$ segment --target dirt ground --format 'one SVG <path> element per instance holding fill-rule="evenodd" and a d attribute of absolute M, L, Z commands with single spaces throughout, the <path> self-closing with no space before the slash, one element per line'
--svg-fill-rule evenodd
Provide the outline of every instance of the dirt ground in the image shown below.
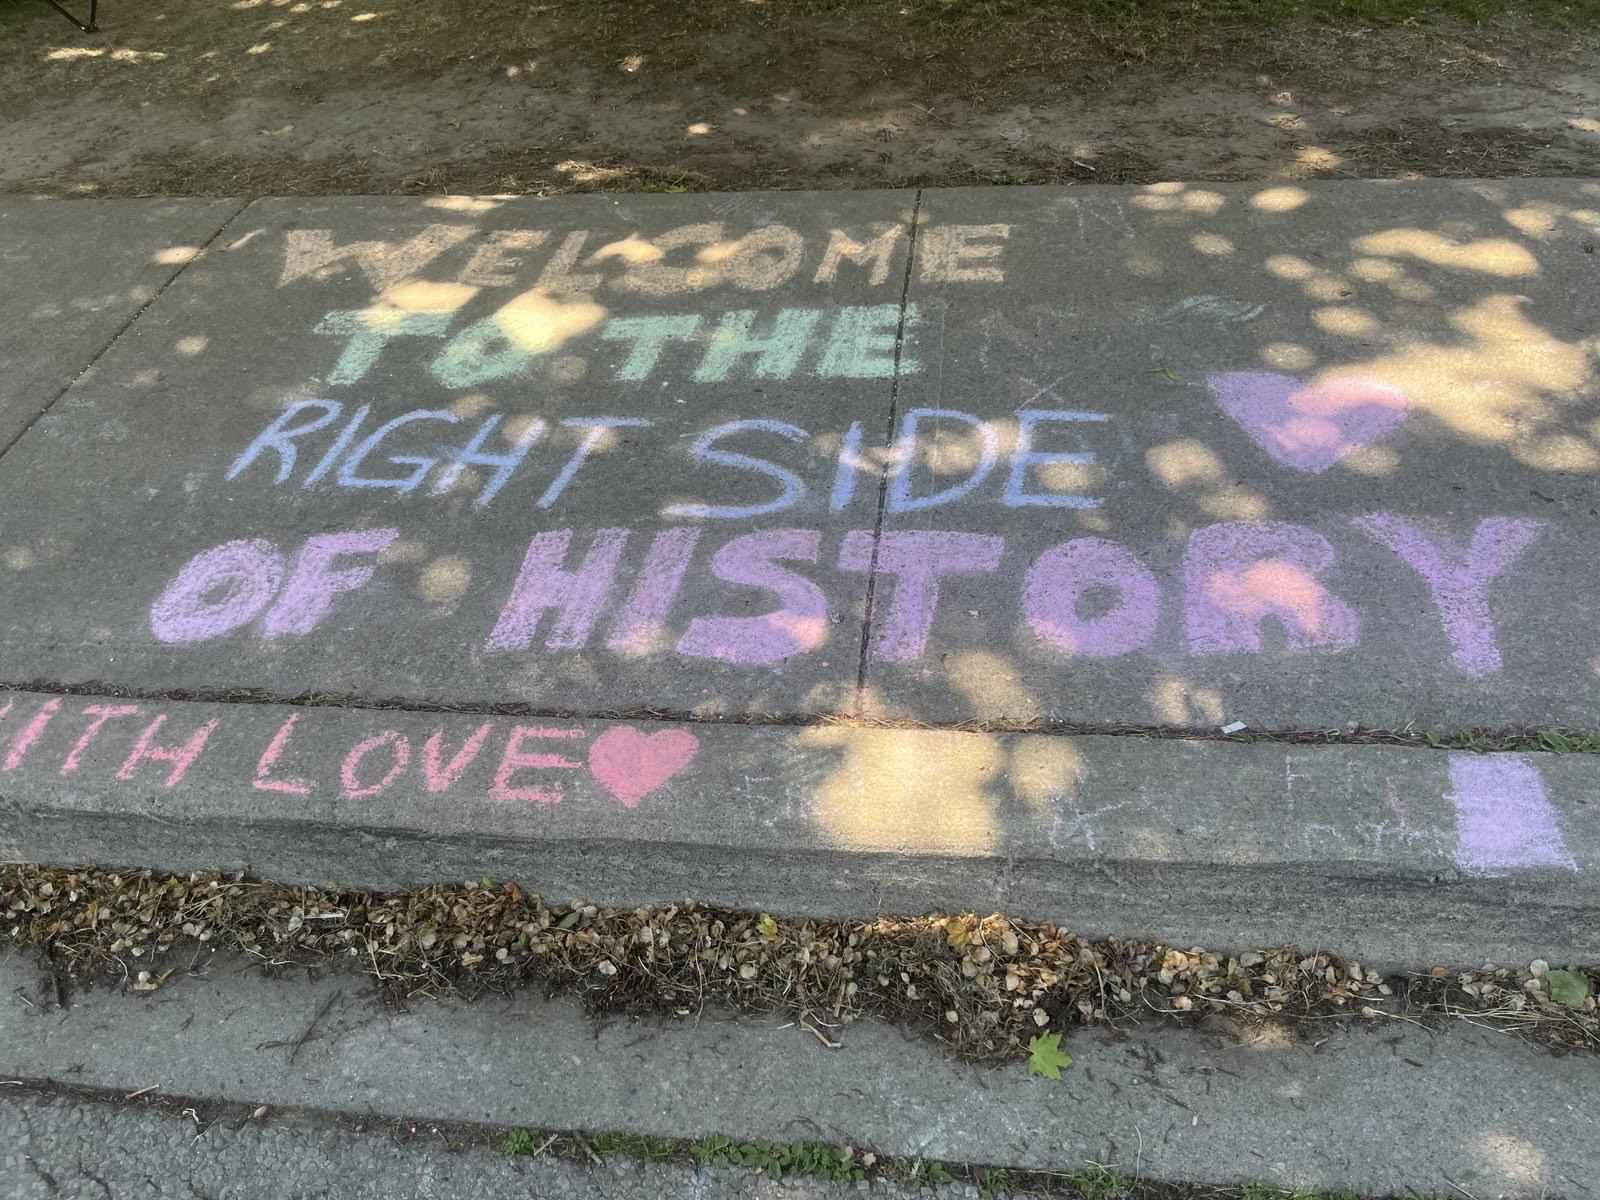
<path fill-rule="evenodd" d="M 102 0 L 99 33 L 81 34 L 40 0 L 0 0 L 0 190 L 65 194 L 210 194 L 842 187 L 941 184 L 1600 173 L 1600 30 L 1577 9 L 1509 12 L 1480 23 L 1441 14 L 1385 23 L 1312 16 L 1292 5 L 1263 20 L 1219 16 L 1216 7 L 1157 0 L 1135 8 L 1047 3 L 963 5 L 902 0 Z"/>

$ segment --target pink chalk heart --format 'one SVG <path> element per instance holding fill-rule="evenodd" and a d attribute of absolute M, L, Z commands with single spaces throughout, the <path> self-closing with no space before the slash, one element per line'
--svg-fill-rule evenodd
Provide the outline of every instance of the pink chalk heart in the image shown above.
<path fill-rule="evenodd" d="M 587 763 L 594 776 L 627 808 L 633 808 L 640 799 L 663 785 L 693 762 L 699 748 L 698 738 L 687 730 L 671 728 L 646 735 L 632 726 L 618 725 L 608 729 L 591 742 Z"/>
<path fill-rule="evenodd" d="M 1218 405 L 1242 427 L 1248 435 L 1280 463 L 1308 473 L 1320 473 L 1348 454 L 1383 436 L 1406 417 L 1408 400 L 1401 391 L 1380 383 L 1351 379 L 1337 379 L 1306 388 L 1291 374 L 1245 371 L 1208 375 L 1207 386 Z"/>

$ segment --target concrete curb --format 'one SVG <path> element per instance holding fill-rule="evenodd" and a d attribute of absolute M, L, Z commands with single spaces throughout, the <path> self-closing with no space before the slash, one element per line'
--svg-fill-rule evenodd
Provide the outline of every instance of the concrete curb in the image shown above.
<path fill-rule="evenodd" d="M 0 711 L 0 787 L 10 814 L 0 851 L 9 860 L 135 864 L 166 870 L 241 869 L 266 878 L 394 889 L 490 875 L 554 898 L 627 906 L 683 899 L 778 912 L 850 916 L 965 908 L 1053 919 L 1087 935 L 1142 936 L 1227 949 L 1291 942 L 1389 965 L 1600 957 L 1600 807 L 1592 803 L 1600 761 L 1586 756 L 1448 753 L 1429 750 L 847 727 L 620 722 L 332 707 L 122 700 L 9 692 Z"/>

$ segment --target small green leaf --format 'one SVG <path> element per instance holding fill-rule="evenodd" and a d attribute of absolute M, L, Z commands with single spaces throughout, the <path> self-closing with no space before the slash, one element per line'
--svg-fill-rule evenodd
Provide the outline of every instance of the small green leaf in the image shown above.
<path fill-rule="evenodd" d="M 1165 375 L 1171 382 L 1179 382 L 1179 377 L 1169 366 L 1157 366 L 1149 369 L 1147 373 L 1159 373 Z"/>
<path fill-rule="evenodd" d="M 1590 993 L 1590 983 L 1586 974 L 1570 966 L 1567 970 L 1550 970 L 1547 977 L 1551 998 L 1557 1003 L 1569 1008 L 1582 1008 Z"/>
<path fill-rule="evenodd" d="M 778 933 L 778 925 L 776 921 L 770 914 L 764 912 L 759 915 L 757 926 L 757 930 L 763 938 L 772 939 L 776 938 Z"/>
<path fill-rule="evenodd" d="M 1030 1038 L 1029 1045 L 1028 1075 L 1041 1075 L 1053 1080 L 1060 1080 L 1061 1070 L 1072 1066 L 1073 1058 L 1059 1049 L 1061 1034 L 1053 1033 Z"/>
<path fill-rule="evenodd" d="M 571 930 L 578 922 L 580 915 L 578 911 L 574 910 L 559 922 L 557 926 L 558 930 Z"/>

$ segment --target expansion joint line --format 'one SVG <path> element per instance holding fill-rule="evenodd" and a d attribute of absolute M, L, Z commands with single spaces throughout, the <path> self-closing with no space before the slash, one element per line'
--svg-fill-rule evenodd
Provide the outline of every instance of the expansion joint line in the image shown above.
<path fill-rule="evenodd" d="M 253 199 L 245 199 L 234 212 L 229 214 L 199 248 L 198 252 L 191 256 L 163 283 L 138 308 L 111 336 L 78 372 L 12 437 L 0 449 L 0 458 L 4 457 L 60 400 L 88 374 L 122 337 L 167 290 L 196 262 L 200 260 L 217 240 L 252 203 Z"/>
<path fill-rule="evenodd" d="M 909 227 L 906 260 L 893 353 L 893 365 L 890 390 L 888 421 L 884 439 L 885 455 L 879 474 L 877 501 L 866 580 L 861 640 L 858 662 L 854 711 L 857 716 L 864 712 L 879 557 L 879 545 L 885 517 L 890 476 L 894 465 L 891 461 L 898 412 L 902 357 L 907 323 L 908 300 L 914 267 L 922 191 L 919 187 L 915 192 Z"/>

